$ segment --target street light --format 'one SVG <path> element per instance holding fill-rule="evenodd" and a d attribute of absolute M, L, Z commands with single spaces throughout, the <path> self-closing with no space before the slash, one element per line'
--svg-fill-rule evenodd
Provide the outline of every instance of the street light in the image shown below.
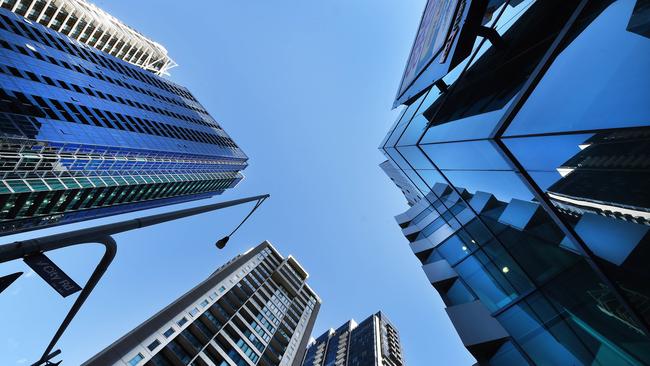
<path fill-rule="evenodd" d="M 248 214 L 231 233 L 220 239 L 216 242 L 216 247 L 219 249 L 223 249 L 226 245 L 231 237 L 243 224 L 255 211 L 264 201 L 268 196 L 267 194 L 267 197 L 265 197 L 257 201 L 255 205 L 252 209 Z"/>
<path fill-rule="evenodd" d="M 33 366 L 53 364 L 49 360 L 60 353 L 60 350 L 50 353 L 72 320 L 103 275 L 112 261 L 116 253 L 117 245 L 111 235 L 208 212 L 249 202 L 257 201 L 253 209 L 230 235 L 235 232 L 270 195 L 267 194 L 185 209 L 123 221 L 89 228 L 6 244 L 0 246 L 0 263 L 23 258 L 53 250 L 81 244 L 98 243 L 105 246 L 106 251 L 77 298 L 41 357 Z M 226 236 L 217 242 L 217 247 L 222 242 L 224 247 L 230 236 Z"/>
<path fill-rule="evenodd" d="M 219 249 L 223 249 L 226 245 L 230 238 L 230 236 L 226 236 L 216 242 L 216 247 Z"/>

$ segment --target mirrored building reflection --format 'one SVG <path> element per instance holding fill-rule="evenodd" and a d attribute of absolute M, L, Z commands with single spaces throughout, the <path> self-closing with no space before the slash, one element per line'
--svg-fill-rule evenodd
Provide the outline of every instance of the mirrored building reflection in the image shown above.
<path fill-rule="evenodd" d="M 247 156 L 187 89 L 159 76 L 173 65 L 164 48 L 84 0 L 28 1 L 5 1 L 0 1 L 0 235 L 7 234 L 209 197 L 235 186 L 243 177 L 240 172 L 247 166 Z"/>
<path fill-rule="evenodd" d="M 447 53 L 446 62 L 434 56 L 417 71 L 419 77 L 399 90 L 412 90 L 412 95 L 397 95 L 403 111 L 380 146 L 388 159 L 424 198 L 396 218 L 428 278 L 444 300 L 447 311 L 465 345 L 481 365 L 650 365 L 650 235 L 650 170 L 650 36 L 650 6 L 647 1 L 530 1 L 455 1 L 448 17 L 460 20 L 447 29 L 446 48 L 434 48 L 432 55 Z M 420 25 L 419 33 L 440 26 L 449 27 L 443 22 Z"/>

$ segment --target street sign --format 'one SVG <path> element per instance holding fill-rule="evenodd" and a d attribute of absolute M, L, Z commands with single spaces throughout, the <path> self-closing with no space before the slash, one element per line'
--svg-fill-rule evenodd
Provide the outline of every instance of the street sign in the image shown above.
<path fill-rule="evenodd" d="M 55 290 L 64 298 L 81 290 L 80 286 L 46 256 L 42 253 L 34 255 L 31 255 L 24 258 L 25 263 L 36 273 L 42 278 Z"/>
<path fill-rule="evenodd" d="M 1 293 L 13 283 L 17 278 L 21 276 L 23 272 L 17 272 L 12 274 L 0 277 L 0 293 Z"/>

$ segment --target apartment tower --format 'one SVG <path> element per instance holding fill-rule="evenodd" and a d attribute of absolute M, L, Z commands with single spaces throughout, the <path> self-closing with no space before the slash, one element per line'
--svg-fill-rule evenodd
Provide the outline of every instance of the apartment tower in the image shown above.
<path fill-rule="evenodd" d="M 348 321 L 335 330 L 331 329 L 309 343 L 302 366 L 404 366 L 399 335 L 396 329 L 382 312 L 377 312 L 358 324 L 353 320 Z"/>
<path fill-rule="evenodd" d="M 205 280 L 118 340 L 84 363 L 83 366 L 174 366 L 181 365 L 204 366 L 246 366 L 263 365 L 300 366 L 321 302 L 319 298 L 306 283 L 308 274 L 292 256 L 284 258 L 267 240 L 256 247 L 234 258 L 219 268 Z"/>

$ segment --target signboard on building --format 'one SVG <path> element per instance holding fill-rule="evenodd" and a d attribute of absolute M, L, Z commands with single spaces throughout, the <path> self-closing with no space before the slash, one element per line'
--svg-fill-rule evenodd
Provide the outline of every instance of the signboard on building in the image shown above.
<path fill-rule="evenodd" d="M 429 0 L 422 16 L 418 30 L 397 94 L 396 105 L 403 103 L 447 73 L 450 67 L 454 66 L 452 62 L 455 47 L 463 29 L 465 19 L 468 13 L 468 8 L 473 2 L 466 0 Z M 439 66 L 434 78 L 428 81 L 427 86 L 417 81 L 428 69 L 436 68 L 435 64 Z M 426 75 L 428 80 L 430 75 Z"/>
<path fill-rule="evenodd" d="M 405 69 L 400 89 L 400 94 L 408 87 L 415 78 L 433 59 L 441 50 L 446 41 L 456 10 L 459 0 L 430 0 L 427 4 L 420 23 L 417 35 L 412 48 L 407 65 Z"/>

